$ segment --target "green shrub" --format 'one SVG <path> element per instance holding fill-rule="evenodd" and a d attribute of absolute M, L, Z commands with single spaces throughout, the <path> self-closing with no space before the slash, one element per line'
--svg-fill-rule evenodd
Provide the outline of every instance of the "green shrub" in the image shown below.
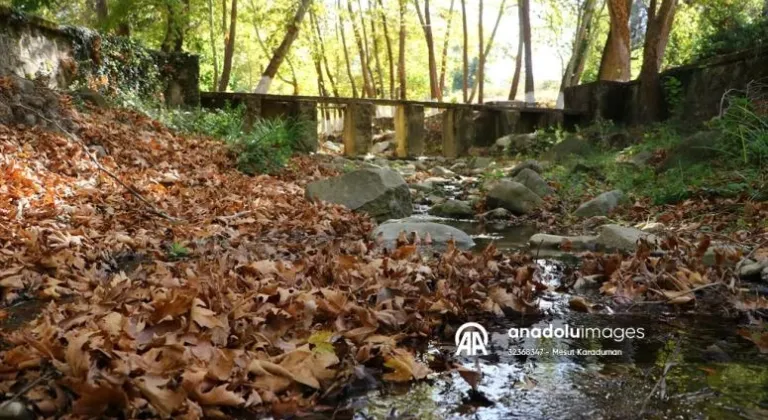
<path fill-rule="evenodd" d="M 723 132 L 720 150 L 731 158 L 736 158 L 745 165 L 755 165 L 761 168 L 768 158 L 768 115 L 756 110 L 754 102 L 745 97 L 731 97 L 729 106 L 720 118 L 714 120 L 713 125 Z"/>
<path fill-rule="evenodd" d="M 247 174 L 264 173 L 274 173 L 285 165 L 307 128 L 305 123 L 294 119 L 277 119 L 273 120 L 258 120 L 249 133 L 228 138 L 227 142 L 232 150 L 237 154 L 237 163 L 238 169 Z"/>
<path fill-rule="evenodd" d="M 117 96 L 113 101 L 116 105 L 135 109 L 160 122 L 173 130 L 183 134 L 202 135 L 213 137 L 225 141 L 230 149 L 237 157 L 237 165 L 239 170 L 250 175 L 261 173 L 275 173 L 285 165 L 294 151 L 301 147 L 300 141 L 308 129 L 307 123 L 296 119 L 256 120 L 248 133 L 244 129 L 244 107 L 240 107 L 215 110 L 199 109 L 188 110 L 170 109 L 159 103 L 130 94 Z"/>
<path fill-rule="evenodd" d="M 695 58 L 701 60 L 715 56 L 747 49 L 761 47 L 768 38 L 768 20 L 764 19 L 750 22 L 737 22 L 734 27 L 724 27 L 720 30 L 710 35 L 703 38 L 697 43 L 696 47 Z"/>

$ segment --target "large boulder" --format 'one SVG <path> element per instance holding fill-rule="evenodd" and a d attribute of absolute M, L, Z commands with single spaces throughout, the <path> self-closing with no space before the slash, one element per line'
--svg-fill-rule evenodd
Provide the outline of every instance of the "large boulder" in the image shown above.
<path fill-rule="evenodd" d="M 525 168 L 518 173 L 513 179 L 522 184 L 542 198 L 551 195 L 553 191 L 547 183 L 538 173 L 531 169 Z"/>
<path fill-rule="evenodd" d="M 618 206 L 624 198 L 623 192 L 619 190 L 615 190 L 603 193 L 579 206 L 573 215 L 581 217 L 606 216 Z"/>
<path fill-rule="evenodd" d="M 540 175 L 544 170 L 544 166 L 539 162 L 535 160 L 526 160 L 514 166 L 512 170 L 507 174 L 511 177 L 515 177 L 518 174 L 525 169 L 529 169 L 534 171 Z"/>
<path fill-rule="evenodd" d="M 717 142 L 720 135 L 716 132 L 712 131 L 701 131 L 682 140 L 678 144 L 667 151 L 666 159 L 659 165 L 659 171 L 665 171 L 670 169 L 682 167 L 708 161 L 719 156 Z"/>
<path fill-rule="evenodd" d="M 491 166 L 495 163 L 493 158 L 481 156 L 475 156 L 469 163 L 469 167 L 473 169 L 480 169 L 484 170 Z"/>
<path fill-rule="evenodd" d="M 389 151 L 391 148 L 392 150 L 393 142 L 391 141 L 383 141 L 376 143 L 372 146 L 371 147 L 370 152 L 375 155 L 379 155 Z"/>
<path fill-rule="evenodd" d="M 429 235 L 432 241 L 432 246 L 439 248 L 444 248 L 450 239 L 453 239 L 458 247 L 462 249 L 469 249 L 475 245 L 474 241 L 468 234 L 454 227 L 438 223 L 409 218 L 398 220 L 390 220 L 380 225 L 374 230 L 373 235 L 377 240 L 381 240 L 383 245 L 387 247 L 393 247 L 400 233 L 404 232 L 408 235 L 415 233 L 423 240 Z"/>
<path fill-rule="evenodd" d="M 543 155 L 544 159 L 556 162 L 561 162 L 566 161 L 575 157 L 583 156 L 587 156 L 593 153 L 593 146 L 581 136 L 573 134 L 574 135 L 570 135 L 560 142 L 556 144 L 548 151 Z"/>
<path fill-rule="evenodd" d="M 595 249 L 596 236 L 563 236 L 538 233 L 529 238 L 529 246 L 533 249 L 560 250 L 558 249 L 580 251 L 578 250 Z"/>
<path fill-rule="evenodd" d="M 649 242 L 654 243 L 658 241 L 655 235 L 630 227 L 628 227 L 612 224 L 601 226 L 598 236 L 595 241 L 599 249 L 610 251 L 619 251 L 632 252 L 636 250 L 639 239 L 643 239 Z"/>
<path fill-rule="evenodd" d="M 441 166 L 436 166 L 429 171 L 430 175 L 437 177 L 450 178 L 455 177 L 456 173 L 452 171 Z"/>
<path fill-rule="evenodd" d="M 429 214 L 436 216 L 443 217 L 461 219 L 471 219 L 474 215 L 474 211 L 472 207 L 468 202 L 456 200 L 449 200 L 435 205 L 429 210 Z"/>
<path fill-rule="evenodd" d="M 504 208 L 518 215 L 531 213 L 542 206 L 543 202 L 542 198 L 522 184 L 518 182 L 506 179 L 503 179 L 494 184 L 488 193 L 486 199 L 489 208 L 499 207 Z"/>
<path fill-rule="evenodd" d="M 317 199 L 343 205 L 354 211 L 367 213 L 378 221 L 409 216 L 413 212 L 410 190 L 400 174 L 392 170 L 384 168 L 366 168 L 353 171 L 340 176 L 310 183 L 306 186 L 305 195 L 311 199 Z"/>
<path fill-rule="evenodd" d="M 511 154 L 524 153 L 530 151 L 537 143 L 537 133 L 526 133 L 524 134 L 509 134 L 499 138 L 495 142 L 496 151 L 504 151 Z"/>

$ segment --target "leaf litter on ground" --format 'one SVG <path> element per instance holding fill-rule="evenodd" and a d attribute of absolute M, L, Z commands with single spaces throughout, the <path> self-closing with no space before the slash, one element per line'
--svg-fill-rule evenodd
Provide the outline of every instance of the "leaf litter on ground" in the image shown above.
<path fill-rule="evenodd" d="M 0 240 L 0 296 L 3 306 L 30 299 L 46 302 L 36 319 L 2 335 L 0 357 L 0 399 L 20 398 L 39 415 L 50 417 L 128 416 L 190 418 L 225 415 L 236 409 L 285 416 L 308 412 L 355 380 L 405 382 L 425 379 L 430 372 L 409 343 L 434 338 L 444 322 L 472 317 L 538 313 L 537 293 L 545 289 L 530 256 L 497 252 L 492 245 L 482 253 L 461 252 L 452 243 L 442 254 L 424 255 L 407 239 L 391 252 L 378 247 L 371 236 L 372 220 L 339 206 L 305 200 L 302 187 L 306 182 L 336 174 L 309 156 L 296 157 L 278 176 L 248 176 L 236 171 L 235 160 L 223 143 L 203 137 L 181 137 L 140 113 L 116 109 L 75 110 L 63 96 L 59 108 L 77 129 L 76 136 L 30 127 L 0 125 Z M 603 292 L 616 300 L 632 302 L 653 297 L 674 304 L 689 304 L 699 286 L 729 280 L 719 268 L 707 269 L 681 251 L 659 258 L 643 247 L 633 256 L 585 254 L 580 274 L 604 274 Z M 95 163 L 80 143 L 105 151 Z M 764 310 L 765 304 L 742 302 L 743 310 Z M 479 377 L 459 371 L 475 387 Z M 575 306 L 588 310 L 593 306 L 584 300 Z M 125 186 L 137 191 L 150 207 Z M 101 166 L 117 177 L 107 176 Z"/>

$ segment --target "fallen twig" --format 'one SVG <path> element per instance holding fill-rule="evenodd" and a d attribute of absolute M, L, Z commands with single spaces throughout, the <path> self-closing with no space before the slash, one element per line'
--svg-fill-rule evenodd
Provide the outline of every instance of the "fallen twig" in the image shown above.
<path fill-rule="evenodd" d="M 40 118 L 55 126 L 70 139 L 79 143 L 86 154 L 99 170 L 105 173 L 147 206 L 149 207 L 150 212 L 172 222 L 179 222 L 180 220 L 171 216 L 157 208 L 136 189 L 122 181 L 117 175 L 106 169 L 90 151 L 85 143 L 81 138 L 67 130 L 57 122 L 46 117 L 38 111 L 23 104 L 17 104 L 21 107 L 35 113 Z"/>

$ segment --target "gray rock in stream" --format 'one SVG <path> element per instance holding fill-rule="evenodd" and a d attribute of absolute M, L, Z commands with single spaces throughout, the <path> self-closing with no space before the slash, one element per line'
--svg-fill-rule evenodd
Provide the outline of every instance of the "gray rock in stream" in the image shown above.
<path fill-rule="evenodd" d="M 619 190 L 615 190 L 603 193 L 579 206 L 579 207 L 574 213 L 575 216 L 582 217 L 606 216 L 618 206 L 624 198 L 623 192 Z"/>
<path fill-rule="evenodd" d="M 473 239 L 466 233 L 456 228 L 444 224 L 420 220 L 416 218 L 407 218 L 398 220 L 390 220 L 378 226 L 373 233 L 373 238 L 380 238 L 383 242 L 384 246 L 390 248 L 394 246 L 400 233 L 404 231 L 408 234 L 415 232 L 423 239 L 429 234 L 432 240 L 432 246 L 439 248 L 444 248 L 452 237 L 455 242 L 457 247 L 464 249 L 469 249 L 475 245 Z"/>
<path fill-rule="evenodd" d="M 611 224 L 600 227 L 598 236 L 564 236 L 544 234 L 537 234 L 532 236 L 529 240 L 529 246 L 533 249 L 562 250 L 566 251 L 571 250 L 575 251 L 590 250 L 634 252 L 637 248 L 638 240 L 643 239 L 655 244 L 657 240 L 656 236 L 639 230 L 634 228 Z"/>
<path fill-rule="evenodd" d="M 541 197 L 545 197 L 550 195 L 554 192 L 547 183 L 538 173 L 533 170 L 528 168 L 523 168 L 513 179 L 520 183 Z"/>
<path fill-rule="evenodd" d="M 534 234 L 529 240 L 529 246 L 533 249 L 560 250 L 565 244 L 569 245 L 565 248 L 570 248 L 571 250 L 578 251 L 590 249 L 594 249 L 596 245 L 597 236 L 564 236 L 545 234 Z"/>
<path fill-rule="evenodd" d="M 518 182 L 504 179 L 494 184 L 487 195 L 486 200 L 489 207 L 502 207 L 516 214 L 528 214 L 540 208 L 544 203 L 542 198 L 522 184 Z"/>
<path fill-rule="evenodd" d="M 474 211 L 470 203 L 464 201 L 454 200 L 450 200 L 437 204 L 429 209 L 429 214 L 436 216 L 459 219 L 471 219 L 474 215 Z"/>
<path fill-rule="evenodd" d="M 601 249 L 611 251 L 619 251 L 632 252 L 636 250 L 638 240 L 643 239 L 654 244 L 659 241 L 655 235 L 630 227 L 628 227 L 612 224 L 602 226 L 596 239 L 597 246 Z"/>
<path fill-rule="evenodd" d="M 410 190 L 400 174 L 390 169 L 378 168 L 368 168 L 358 170 L 336 177 L 310 183 L 306 186 L 305 195 L 311 199 L 317 199 L 333 203 L 341 204 L 354 211 L 367 213 L 378 221 L 409 216 L 413 211 Z"/>

